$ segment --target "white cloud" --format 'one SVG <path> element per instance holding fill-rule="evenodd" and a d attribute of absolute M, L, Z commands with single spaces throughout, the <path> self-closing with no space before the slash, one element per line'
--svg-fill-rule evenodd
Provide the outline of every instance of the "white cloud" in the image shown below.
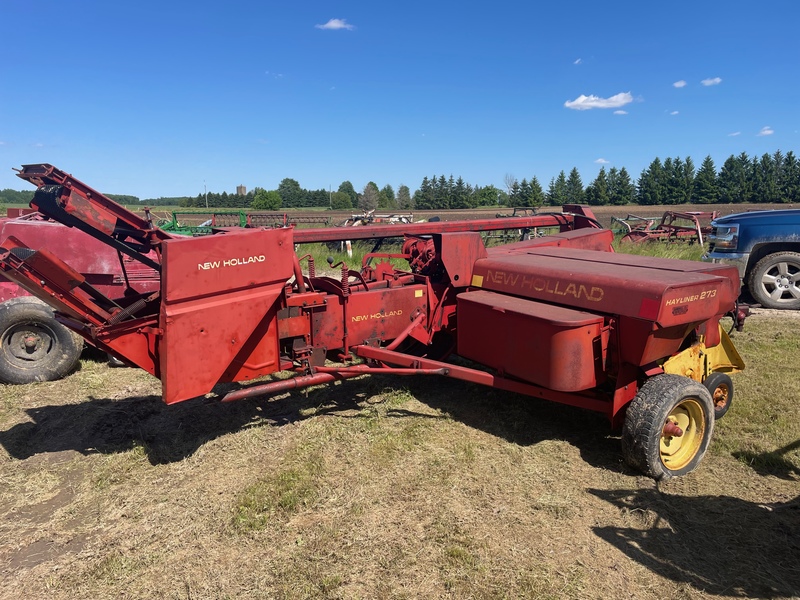
<path fill-rule="evenodd" d="M 596 108 L 615 108 L 623 106 L 632 102 L 633 98 L 629 92 L 617 94 L 608 98 L 603 98 L 592 95 L 588 96 L 582 95 L 572 101 L 567 100 L 564 104 L 565 107 L 576 110 L 588 110 Z"/>
<path fill-rule="evenodd" d="M 575 65 L 579 65 L 583 62 L 581 58 L 577 58 L 573 63 Z"/>
<path fill-rule="evenodd" d="M 603 158 L 599 158 L 595 160 L 594 163 L 603 165 L 605 164 L 609 164 L 610 161 L 607 160 Z"/>
<path fill-rule="evenodd" d="M 733 132 L 727 135 L 730 137 L 733 137 L 738 136 L 742 133 L 739 131 L 735 131 L 737 132 Z"/>
<path fill-rule="evenodd" d="M 719 77 L 714 77 L 716 78 L 710 78 L 702 80 L 701 83 L 704 86 L 710 86 L 719 85 L 722 81 L 723 80 Z"/>
<path fill-rule="evenodd" d="M 680 80 L 675 82 L 671 85 L 676 88 L 682 88 L 686 86 L 687 84 L 688 83 L 684 80 Z"/>
<path fill-rule="evenodd" d="M 613 112 L 613 114 L 618 115 L 627 115 L 628 113 L 627 111 L 623 110 L 617 110 Z"/>
<path fill-rule="evenodd" d="M 354 26 L 346 22 L 346 19 L 337 19 L 333 18 L 335 19 L 330 19 L 327 23 L 323 24 L 319 24 L 315 25 L 315 28 L 327 30 L 339 30 L 343 29 L 348 30 L 352 30 L 356 28 Z"/>
<path fill-rule="evenodd" d="M 774 134 L 774 130 L 769 126 L 764 126 L 757 135 L 758 136 L 766 136 Z"/>
<path fill-rule="evenodd" d="M 679 113 L 679 111 L 675 110 L 668 113 L 673 116 L 680 114 Z"/>

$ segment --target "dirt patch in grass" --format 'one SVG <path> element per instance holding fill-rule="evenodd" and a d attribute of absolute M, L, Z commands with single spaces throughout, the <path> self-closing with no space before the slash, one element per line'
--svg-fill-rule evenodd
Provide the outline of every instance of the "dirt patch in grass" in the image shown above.
<path fill-rule="evenodd" d="M 214 397 L 167 407 L 161 403 L 159 382 L 142 372 L 84 360 L 79 371 L 60 382 L 0 388 L 0 547 L 2 598 L 616 598 L 795 597 L 800 594 L 800 392 L 794 374 L 800 350 L 800 334 L 794 315 L 757 312 L 734 339 L 749 368 L 735 377 L 736 398 L 729 414 L 717 424 L 714 442 L 698 472 L 658 485 L 623 466 L 618 441 L 601 416 L 459 382 L 433 379 L 374 376 L 271 398 L 221 405 Z"/>

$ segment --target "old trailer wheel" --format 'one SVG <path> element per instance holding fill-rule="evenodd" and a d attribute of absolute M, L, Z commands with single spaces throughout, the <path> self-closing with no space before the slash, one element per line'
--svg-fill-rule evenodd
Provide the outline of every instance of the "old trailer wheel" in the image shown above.
<path fill-rule="evenodd" d="M 712 435 L 714 422 L 714 410 L 711 395 L 705 386 L 687 378 L 670 374 L 661 374 L 646 381 L 628 407 L 622 434 L 622 450 L 626 462 L 633 467 L 656 479 L 665 479 L 686 474 L 695 469 L 705 454 Z"/>
<path fill-rule="evenodd" d="M 707 388 L 711 395 L 714 408 L 714 415 L 715 419 L 719 419 L 723 417 L 729 409 L 732 403 L 734 395 L 733 383 L 730 377 L 724 373 L 717 372 L 712 374 L 704 380 L 703 384 Z"/>
<path fill-rule="evenodd" d="M 36 298 L 32 297 L 17 297 L 0 304 L 0 381 L 13 384 L 24 384 L 40 381 L 52 381 L 64 377 L 76 366 L 84 344 L 81 339 L 55 320 L 52 309 Z"/>

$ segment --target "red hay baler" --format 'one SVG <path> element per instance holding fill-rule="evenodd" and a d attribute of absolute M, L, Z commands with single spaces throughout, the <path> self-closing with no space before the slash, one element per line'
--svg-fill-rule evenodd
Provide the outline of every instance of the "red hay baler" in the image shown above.
<path fill-rule="evenodd" d="M 730 374 L 745 367 L 719 320 L 730 313 L 739 327 L 745 315 L 737 310 L 738 274 L 735 267 L 613 253 L 611 232 L 600 228 L 588 209 L 570 205 L 565 212 L 504 219 L 391 225 L 348 229 L 221 229 L 206 237 L 178 239 L 50 165 L 25 165 L 18 175 L 39 187 L 30 205 L 54 220 L 78 228 L 160 274 L 160 290 L 146 293 L 129 288 L 117 297 L 107 297 L 50 250 L 33 251 L 11 236 L 1 243 L 0 270 L 54 308 L 60 321 L 99 347 L 161 379 L 164 401 L 170 404 L 209 393 L 218 383 L 251 381 L 281 371 L 294 371 L 294 377 L 257 382 L 226 393 L 223 402 L 375 373 L 450 377 L 604 413 L 622 432 L 622 450 L 627 463 L 657 479 L 685 474 L 696 467 L 708 447 L 716 418 L 723 416 L 733 398 Z M 367 255 L 359 270 L 340 263 L 335 277 L 318 275 L 312 258 L 297 256 L 297 243 L 393 237 L 403 237 L 402 251 Z M 528 231 L 550 227 L 558 233 L 486 249 L 479 231 L 516 228 Z M 471 367 L 445 361 L 452 352 L 473 362 Z M 405 258 L 409 268 L 398 269 L 389 259 Z"/>

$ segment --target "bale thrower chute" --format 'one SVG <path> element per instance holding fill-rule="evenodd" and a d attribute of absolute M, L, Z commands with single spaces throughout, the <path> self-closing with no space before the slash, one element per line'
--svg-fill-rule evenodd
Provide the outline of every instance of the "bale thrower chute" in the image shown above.
<path fill-rule="evenodd" d="M 164 402 L 173 403 L 209 393 L 218 383 L 251 381 L 281 371 L 293 371 L 294 377 L 252 384 L 225 394 L 226 401 L 375 373 L 450 377 L 601 412 L 622 429 L 623 452 L 628 463 L 656 478 L 685 474 L 696 467 L 708 446 L 715 419 L 726 411 L 734 393 L 729 375 L 744 366 L 719 320 L 735 310 L 739 276 L 734 267 L 619 254 L 611 250 L 612 232 L 600 229 L 588 208 L 569 205 L 564 212 L 514 218 L 358 227 L 353 229 L 227 228 L 197 239 L 173 236 L 50 165 L 26 165 L 18 175 L 39 187 L 31 204 L 51 218 L 80 229 L 161 273 L 157 292 L 140 293 L 131 288 L 118 298 L 105 297 L 50 251 L 31 251 L 12 237 L 1 242 L 0 271 L 55 308 L 60 321 L 98 346 L 160 378 Z M 340 262 L 338 276 L 318 275 L 312 258 L 297 256 L 296 243 L 403 237 L 401 252 L 368 254 L 358 270 Z M 554 228 L 558 233 L 487 249 L 479 233 L 484 230 Z M 475 363 L 472 367 L 445 361 L 452 352 Z M 406 259 L 408 269 L 397 268 L 389 259 Z"/>

